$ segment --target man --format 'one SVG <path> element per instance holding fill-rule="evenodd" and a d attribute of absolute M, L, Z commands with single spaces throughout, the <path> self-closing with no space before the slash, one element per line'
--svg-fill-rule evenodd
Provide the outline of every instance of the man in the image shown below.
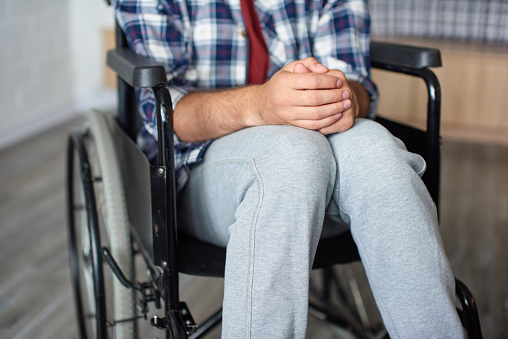
<path fill-rule="evenodd" d="M 205 241 L 227 247 L 222 337 L 227 338 L 303 338 L 306 331 L 309 276 L 319 238 L 351 229 L 377 303 L 390 336 L 396 338 L 460 338 L 463 333 L 454 305 L 454 280 L 439 235 L 435 207 L 419 176 L 425 171 L 425 163 L 420 156 L 407 152 L 403 144 L 374 121 L 362 118 L 374 116 L 377 93 L 369 75 L 369 17 L 365 1 L 326 1 L 172 0 L 113 0 L 119 21 L 133 50 L 165 64 L 174 107 L 175 148 L 179 196 L 179 222 L 184 230 Z M 138 97 L 144 124 L 139 141 L 149 158 L 155 157 L 156 130 L 152 95 L 147 91 L 139 91 Z"/>

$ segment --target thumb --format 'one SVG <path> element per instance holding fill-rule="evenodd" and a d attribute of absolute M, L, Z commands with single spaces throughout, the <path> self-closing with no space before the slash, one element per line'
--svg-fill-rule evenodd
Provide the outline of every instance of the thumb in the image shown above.
<path fill-rule="evenodd" d="M 313 72 L 302 63 L 296 63 L 293 69 L 293 73 L 302 74 L 307 73 L 311 73 Z"/>
<path fill-rule="evenodd" d="M 313 57 L 309 57 L 300 61 L 312 72 L 321 73 L 325 73 L 329 71 L 329 69 L 325 66 L 323 64 L 319 63 L 317 59 Z"/>

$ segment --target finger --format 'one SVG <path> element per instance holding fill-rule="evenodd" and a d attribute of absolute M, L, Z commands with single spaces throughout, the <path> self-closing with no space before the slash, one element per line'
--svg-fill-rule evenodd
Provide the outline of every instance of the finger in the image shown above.
<path fill-rule="evenodd" d="M 335 124 L 341 117 L 342 115 L 340 112 L 339 114 L 333 115 L 320 120 L 297 120 L 293 122 L 293 125 L 299 127 L 311 130 L 320 130 L 318 131 L 324 130 Z"/>
<path fill-rule="evenodd" d="M 336 103 L 328 104 L 319 106 L 311 107 L 301 106 L 297 107 L 293 107 L 287 116 L 289 120 L 293 121 L 298 120 L 309 120 L 307 121 L 315 120 L 313 121 L 325 119 L 329 117 L 339 115 L 348 110 L 344 108 L 344 102 L 338 102 Z"/>
<path fill-rule="evenodd" d="M 348 81 L 345 75 L 342 71 L 335 69 L 331 69 L 325 74 L 334 76 L 338 78 L 342 81 L 342 86 L 347 87 L 349 87 L 348 82 Z"/>
<path fill-rule="evenodd" d="M 329 69 L 324 65 L 320 63 L 319 63 L 311 66 L 310 69 L 314 72 L 321 73 L 325 73 L 329 71 Z"/>
<path fill-rule="evenodd" d="M 292 73 L 287 73 L 285 80 L 290 88 L 300 90 L 323 89 L 334 89 L 342 87 L 343 82 L 338 78 L 334 76 L 325 74 L 309 73 L 302 73 L 298 74 Z"/>
<path fill-rule="evenodd" d="M 320 73 L 325 73 L 329 71 L 329 69 L 325 66 L 320 63 L 317 59 L 313 57 L 310 57 L 299 61 L 302 63 L 310 70 L 313 72 Z"/>
<path fill-rule="evenodd" d="M 327 74 L 335 76 L 342 79 L 346 82 L 347 82 L 347 79 L 345 75 L 342 71 L 335 69 L 330 69 L 327 73 Z"/>
<path fill-rule="evenodd" d="M 350 95 L 348 89 L 334 89 L 332 90 L 316 90 L 296 91 L 294 99 L 295 100 L 291 103 L 295 106 L 313 107 L 331 104 L 339 103 L 343 101 L 350 101 L 349 99 L 348 99 Z M 349 108 L 351 103 L 348 102 L 349 107 L 343 107 L 343 110 Z M 344 102 L 344 106 L 346 103 Z"/>
<path fill-rule="evenodd" d="M 353 114 L 349 111 L 348 112 L 344 112 L 340 118 L 334 123 L 317 130 L 321 133 L 325 135 L 336 133 L 341 133 L 346 131 L 351 128 L 354 124 L 355 119 Z"/>
<path fill-rule="evenodd" d="M 312 71 L 306 67 L 303 63 L 296 63 L 293 69 L 293 72 L 299 74 L 308 73 L 312 73 Z"/>

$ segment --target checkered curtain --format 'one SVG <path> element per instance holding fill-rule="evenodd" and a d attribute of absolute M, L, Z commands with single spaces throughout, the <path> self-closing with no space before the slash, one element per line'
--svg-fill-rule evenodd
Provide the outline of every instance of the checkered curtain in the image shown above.
<path fill-rule="evenodd" d="M 372 19 L 372 33 L 379 36 L 386 35 L 396 35 L 456 39 L 498 44 L 508 43 L 508 0 L 368 0 Z"/>

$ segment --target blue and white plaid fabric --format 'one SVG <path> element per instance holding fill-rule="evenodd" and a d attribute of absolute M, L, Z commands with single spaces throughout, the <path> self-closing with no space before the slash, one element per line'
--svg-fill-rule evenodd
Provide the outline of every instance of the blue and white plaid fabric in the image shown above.
<path fill-rule="evenodd" d="M 121 28 L 126 32 L 130 47 L 137 53 L 151 58 L 165 65 L 170 93 L 175 107 L 183 96 L 192 91 L 222 89 L 246 85 L 248 65 L 248 44 L 239 0 L 112 0 Z M 275 0 L 256 0 L 255 5 L 270 56 L 269 78 L 289 62 L 313 56 L 326 66 L 343 71 L 348 79 L 361 82 L 369 92 L 374 103 L 377 97 L 376 88 L 370 77 L 369 48 L 370 19 L 366 2 L 361 0 L 297 0 L 293 1 Z M 140 145 L 151 160 L 156 156 L 156 120 L 153 95 L 147 90 L 138 90 L 139 109 L 144 121 L 145 130 L 140 133 Z M 175 158 L 179 190 L 185 184 L 187 177 L 187 165 L 200 161 L 209 142 L 190 143 L 182 142 L 175 136 Z M 373 103 L 371 116 L 376 112 Z"/>

